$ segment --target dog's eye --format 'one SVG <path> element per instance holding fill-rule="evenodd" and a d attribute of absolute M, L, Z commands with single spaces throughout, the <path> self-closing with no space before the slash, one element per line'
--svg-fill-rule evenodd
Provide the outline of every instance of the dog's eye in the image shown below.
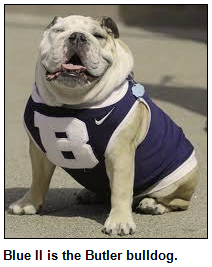
<path fill-rule="evenodd" d="M 93 35 L 95 36 L 94 37 L 98 39 L 105 39 L 105 37 L 97 33 Z"/>
<path fill-rule="evenodd" d="M 64 30 L 62 29 L 53 29 L 53 32 L 58 33 L 64 32 Z"/>

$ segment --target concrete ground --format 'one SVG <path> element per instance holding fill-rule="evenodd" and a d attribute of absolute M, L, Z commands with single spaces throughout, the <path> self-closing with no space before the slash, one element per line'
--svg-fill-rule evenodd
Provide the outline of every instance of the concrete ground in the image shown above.
<path fill-rule="evenodd" d="M 195 146 L 200 168 L 200 182 L 192 200 L 191 206 L 187 211 L 170 213 L 160 216 L 133 214 L 137 229 L 135 235 L 128 237 L 133 238 L 207 238 L 207 133 L 206 129 L 207 113 L 207 33 L 202 30 L 192 30 L 155 28 L 149 29 L 129 27 L 119 22 L 120 36 L 129 46 L 133 52 L 135 59 L 135 79 L 144 84 L 146 89 L 159 106 L 165 110 L 183 129 L 185 133 Z M 23 126 L 22 119 L 25 105 L 30 93 L 34 79 L 34 72 L 37 55 L 37 51 L 42 35 L 42 31 L 51 20 L 51 16 L 46 14 L 41 17 L 30 15 L 22 15 L 6 13 L 5 36 L 5 99 L 6 103 L 5 118 L 6 143 L 5 162 L 5 238 L 109 238 L 101 233 L 102 226 L 107 216 L 109 210 L 102 205 L 78 205 L 75 195 L 82 187 L 69 177 L 64 171 L 57 169 L 52 180 L 43 211 L 43 215 L 25 216 L 16 216 L 7 214 L 6 210 L 9 204 L 21 197 L 29 188 L 31 180 L 31 168 L 28 153 L 28 144 L 27 135 Z"/>

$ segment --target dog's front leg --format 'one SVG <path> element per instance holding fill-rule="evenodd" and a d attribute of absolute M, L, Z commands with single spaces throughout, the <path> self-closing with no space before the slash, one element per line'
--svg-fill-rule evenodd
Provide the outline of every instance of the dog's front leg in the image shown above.
<path fill-rule="evenodd" d="M 47 158 L 41 150 L 37 148 L 33 141 L 30 140 L 30 153 L 32 168 L 32 182 L 31 187 L 27 193 L 20 199 L 9 206 L 9 213 L 20 215 L 25 214 L 35 214 L 43 203 L 53 174 L 55 167 Z"/>
<path fill-rule="evenodd" d="M 133 221 L 132 214 L 132 207 L 134 176 L 134 152 L 130 145 L 127 146 L 125 145 L 114 151 L 114 153 L 108 157 L 106 157 L 106 167 L 108 176 L 110 181 L 111 193 L 111 210 L 109 216 L 106 221 L 104 225 L 103 232 L 107 234 L 112 234 L 125 235 L 134 233 L 136 227 Z"/>
<path fill-rule="evenodd" d="M 146 130 L 149 124 L 149 115 L 147 107 L 141 103 L 130 112 L 127 120 L 122 123 L 121 129 L 115 139 L 109 147 L 107 147 L 105 155 L 105 161 L 107 173 L 110 181 L 111 195 L 111 210 L 109 216 L 106 221 L 103 230 L 104 233 L 109 234 L 114 234 L 125 235 L 134 233 L 136 227 L 133 221 L 132 214 L 133 188 L 134 184 L 135 154 L 136 149 L 146 135 Z"/>

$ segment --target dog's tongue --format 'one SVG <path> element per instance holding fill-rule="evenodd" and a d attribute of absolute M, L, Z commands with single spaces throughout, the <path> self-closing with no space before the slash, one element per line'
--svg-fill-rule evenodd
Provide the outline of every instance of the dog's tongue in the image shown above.
<path fill-rule="evenodd" d="M 74 65 L 70 63 L 68 64 L 61 64 L 62 71 L 63 70 L 67 70 L 72 71 L 70 70 L 75 70 L 82 71 L 87 69 L 83 66 L 79 65 Z"/>
<path fill-rule="evenodd" d="M 50 74 L 47 75 L 47 80 L 51 81 L 52 80 L 53 80 L 59 76 L 60 74 L 60 73 L 64 72 L 75 71 L 79 73 L 80 73 L 86 70 L 86 68 L 84 66 L 80 65 L 74 65 L 70 63 L 67 64 L 63 63 L 65 64 L 61 64 L 61 68 L 58 72 Z"/>

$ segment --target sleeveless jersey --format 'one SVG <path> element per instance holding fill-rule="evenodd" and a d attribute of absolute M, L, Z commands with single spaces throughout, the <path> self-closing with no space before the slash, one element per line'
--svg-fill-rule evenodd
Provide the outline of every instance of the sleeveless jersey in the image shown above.
<path fill-rule="evenodd" d="M 104 156 L 106 150 L 111 147 L 116 135 L 130 117 L 131 113 L 141 101 L 146 105 L 149 110 L 151 117 L 149 128 L 147 134 L 141 144 L 137 147 L 135 157 L 134 196 L 144 191 L 148 188 L 170 175 L 183 165 L 186 161 L 191 156 L 194 149 L 192 145 L 186 138 L 181 128 L 176 125 L 149 97 L 146 93 L 142 85 L 137 84 L 130 80 L 127 92 L 122 99 L 111 105 L 99 108 L 81 109 L 72 109 L 68 107 L 54 107 L 46 105 L 43 101 L 38 102 L 33 99 L 33 93 L 29 98 L 24 115 L 24 121 L 26 129 L 36 144 L 46 155 L 51 162 L 57 166 L 61 167 L 83 186 L 97 193 L 104 194 L 110 191 L 109 180 L 106 172 Z M 35 89 L 38 95 L 37 87 Z"/>

